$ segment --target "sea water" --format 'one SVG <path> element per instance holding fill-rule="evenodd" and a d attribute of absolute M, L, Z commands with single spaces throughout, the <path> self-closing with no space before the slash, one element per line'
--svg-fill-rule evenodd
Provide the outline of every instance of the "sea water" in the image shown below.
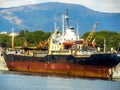
<path fill-rule="evenodd" d="M 4 74 L 6 73 L 0 73 L 0 90 L 120 90 L 120 82 L 118 81 L 107 80 L 97 79 L 81 78 L 72 78 L 51 76 L 43 76 L 29 75 L 10 73 Z"/>

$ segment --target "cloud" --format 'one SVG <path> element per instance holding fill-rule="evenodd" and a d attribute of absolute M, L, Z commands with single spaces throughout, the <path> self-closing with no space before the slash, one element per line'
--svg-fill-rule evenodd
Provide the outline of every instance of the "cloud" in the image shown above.
<path fill-rule="evenodd" d="M 67 3 L 80 4 L 92 9 L 97 11 L 108 12 L 119 12 L 120 14 L 120 6 L 119 8 L 120 4 L 120 0 L 59 0 L 61 1 L 55 0 L 0 0 L 0 7 L 4 8 L 8 7 L 19 6 L 23 5 L 34 4 L 48 2 L 60 2 Z"/>
<path fill-rule="evenodd" d="M 0 6 L 1 8 L 12 7 L 24 5 L 34 4 L 38 3 L 38 0 L 0 0 Z"/>
<path fill-rule="evenodd" d="M 108 12 L 119 12 L 120 14 L 120 0 L 70 0 L 72 1 L 68 0 L 61 0 L 60 2 L 70 3 L 79 4 L 83 5 L 87 7 L 97 11 Z M 57 0 L 53 0 L 55 1 Z"/>

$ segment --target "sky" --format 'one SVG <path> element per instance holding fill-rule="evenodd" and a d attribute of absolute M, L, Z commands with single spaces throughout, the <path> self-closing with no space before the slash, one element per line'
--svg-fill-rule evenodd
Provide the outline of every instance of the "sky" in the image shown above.
<path fill-rule="evenodd" d="M 120 0 L 58 0 L 60 1 L 56 0 L 0 0 L 0 8 L 6 8 L 19 6 L 32 4 L 36 4 L 48 2 L 59 2 L 66 3 L 79 4 L 87 7 L 94 10 L 99 11 L 105 12 L 116 13 L 120 13 Z"/>

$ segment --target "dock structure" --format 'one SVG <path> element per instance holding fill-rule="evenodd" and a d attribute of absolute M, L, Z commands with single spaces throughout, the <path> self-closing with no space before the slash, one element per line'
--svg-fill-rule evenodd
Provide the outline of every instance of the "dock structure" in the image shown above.
<path fill-rule="evenodd" d="M 1 50 L 0 53 L 0 70 L 8 70 L 6 63 L 3 56 L 1 54 Z"/>
<path fill-rule="evenodd" d="M 110 70 L 113 72 L 112 77 L 114 79 L 118 79 L 119 78 L 120 80 L 120 63 L 115 67 Z"/>

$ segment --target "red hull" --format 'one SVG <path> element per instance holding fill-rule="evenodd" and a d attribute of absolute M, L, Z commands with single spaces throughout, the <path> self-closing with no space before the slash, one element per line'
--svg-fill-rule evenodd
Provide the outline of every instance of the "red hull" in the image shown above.
<path fill-rule="evenodd" d="M 29 62 L 17 61 L 11 62 L 13 61 L 7 61 L 7 65 L 9 70 L 18 71 L 22 71 L 33 72 L 48 73 L 57 74 L 61 74 L 73 76 L 87 77 L 91 77 L 104 78 L 110 78 L 109 71 L 110 68 L 106 66 L 94 66 L 82 65 L 66 64 L 60 63 L 62 64 L 58 63 L 57 64 L 53 63 L 49 63 L 33 62 Z"/>

